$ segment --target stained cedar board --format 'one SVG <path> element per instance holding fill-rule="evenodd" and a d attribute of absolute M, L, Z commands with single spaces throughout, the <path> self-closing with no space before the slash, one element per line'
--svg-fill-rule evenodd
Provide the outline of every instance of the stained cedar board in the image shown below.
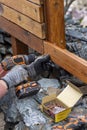
<path fill-rule="evenodd" d="M 28 0 L 26 1 L 30 1 L 34 3 L 39 4 L 39 5 L 45 3 L 43 1 L 45 0 Z"/>
<path fill-rule="evenodd" d="M 18 25 L 24 29 L 30 32 L 40 38 L 43 39 L 45 38 L 45 24 L 43 23 L 41 24 L 35 21 L 24 15 L 19 12 L 17 12 L 17 11 L 10 8 L 2 4 L 2 5 L 0 5 L 1 6 L 2 6 L 2 7 L 4 11 L 3 10 L 1 16 L 2 16 L 12 22 Z"/>
<path fill-rule="evenodd" d="M 18 39 L 22 42 L 27 45 L 31 48 L 37 51 L 42 54 L 43 54 L 43 40 L 37 37 L 24 29 L 15 24 L 8 20 L 3 17 L 0 17 L 0 28 L 1 28 L 5 31 L 12 35 L 13 36 L 17 39 Z"/>
<path fill-rule="evenodd" d="M 11 0 L 0 0 L 0 4 L 1 3 L 9 7 L 10 7 L 15 10 L 18 11 L 23 14 L 35 20 L 36 21 L 41 22 L 42 24 L 43 20 L 43 6 L 42 5 L 38 5 L 26 0 L 16 0 L 18 1 L 14 0 L 13 1 Z"/>

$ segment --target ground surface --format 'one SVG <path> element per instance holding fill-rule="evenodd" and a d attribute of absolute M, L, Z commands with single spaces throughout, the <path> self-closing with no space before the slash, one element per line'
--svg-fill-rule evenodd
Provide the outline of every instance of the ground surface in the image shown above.
<path fill-rule="evenodd" d="M 5 126 L 4 117 L 3 113 L 0 113 L 0 130 L 4 130 L 4 124 Z"/>

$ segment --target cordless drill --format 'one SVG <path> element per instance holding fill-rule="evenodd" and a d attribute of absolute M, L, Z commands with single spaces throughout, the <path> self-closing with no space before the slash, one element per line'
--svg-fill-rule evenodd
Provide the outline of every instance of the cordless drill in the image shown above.
<path fill-rule="evenodd" d="M 17 55 L 10 57 L 6 58 L 1 62 L 0 67 L 0 77 L 4 76 L 7 72 L 8 71 L 13 67 L 16 65 L 18 65 L 27 64 L 25 65 L 29 64 L 35 60 L 36 56 L 33 54 L 29 54 L 31 55 Z"/>

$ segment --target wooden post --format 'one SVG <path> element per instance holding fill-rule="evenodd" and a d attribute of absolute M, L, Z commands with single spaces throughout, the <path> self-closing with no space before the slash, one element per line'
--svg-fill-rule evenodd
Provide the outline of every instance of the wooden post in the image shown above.
<path fill-rule="evenodd" d="M 64 0 L 45 0 L 44 13 L 45 11 L 45 19 L 47 27 L 46 26 L 47 32 L 47 40 L 51 42 L 57 46 L 62 47 L 60 48 L 65 48 L 65 34 L 64 19 Z"/>
<path fill-rule="evenodd" d="M 23 43 L 17 39 L 12 36 L 11 39 L 12 45 L 13 55 L 22 54 L 28 54 L 28 46 Z"/>

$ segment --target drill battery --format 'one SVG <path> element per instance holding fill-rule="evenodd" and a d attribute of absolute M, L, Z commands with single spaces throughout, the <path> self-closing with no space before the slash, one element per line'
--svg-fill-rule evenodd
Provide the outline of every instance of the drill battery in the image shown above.
<path fill-rule="evenodd" d="M 25 61 L 24 56 L 20 55 L 18 55 L 4 59 L 1 63 L 2 67 L 5 71 L 9 70 L 16 65 L 26 64 L 25 63 Z"/>
<path fill-rule="evenodd" d="M 29 96 L 33 96 L 33 95 L 37 94 L 41 87 L 39 83 L 35 81 L 31 82 L 28 82 L 24 84 L 22 84 L 16 87 L 16 94 L 19 99 L 24 98 Z"/>

